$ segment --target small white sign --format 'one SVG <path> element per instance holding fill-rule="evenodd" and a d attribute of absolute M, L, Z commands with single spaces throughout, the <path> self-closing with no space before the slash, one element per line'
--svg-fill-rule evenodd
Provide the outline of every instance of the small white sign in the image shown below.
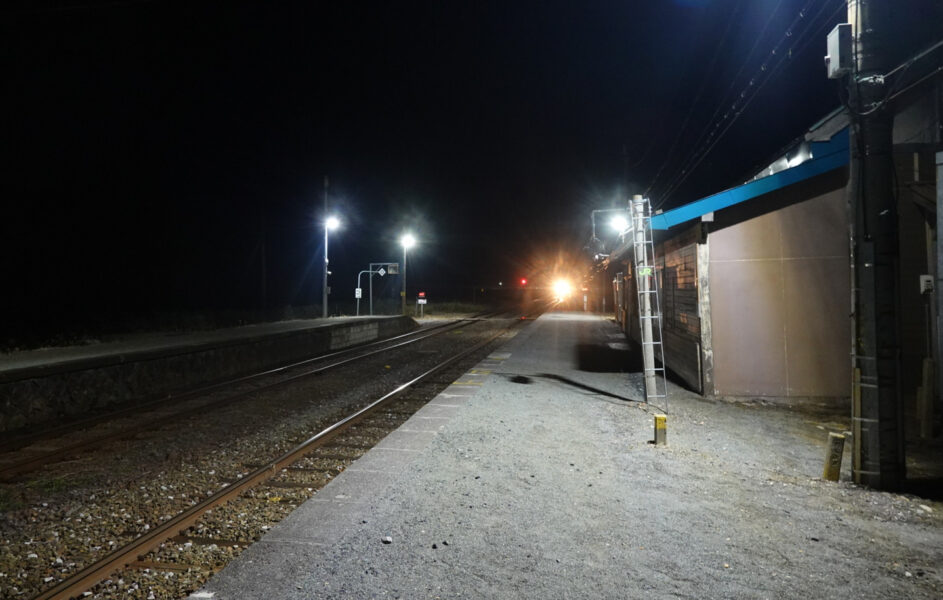
<path fill-rule="evenodd" d="M 385 269 L 381 267 L 377 272 L 380 276 L 384 276 L 386 274 L 386 270 Z"/>
<path fill-rule="evenodd" d="M 362 298 L 362 288 L 355 288 L 355 299 L 359 299 Z"/>
<path fill-rule="evenodd" d="M 419 298 L 417 301 L 418 304 L 423 305 L 427 304 L 427 299 L 423 298 Z"/>

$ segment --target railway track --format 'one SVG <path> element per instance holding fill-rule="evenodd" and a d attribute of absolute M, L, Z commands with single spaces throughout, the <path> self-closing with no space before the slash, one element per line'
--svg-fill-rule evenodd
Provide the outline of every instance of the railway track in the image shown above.
<path fill-rule="evenodd" d="M 520 321 L 515 320 L 470 346 L 433 365 L 365 405 L 322 428 L 317 434 L 298 441 L 272 459 L 243 461 L 236 475 L 228 477 L 221 488 L 129 540 L 115 545 L 109 553 L 90 562 L 61 581 L 32 597 L 37 598 L 68 598 L 90 594 L 94 597 L 174 598 L 197 586 L 207 577 L 254 540 L 269 525 L 243 522 L 261 519 L 274 523 L 310 496 L 425 403 L 416 386 L 427 386 L 451 368 L 465 370 L 461 361 L 491 344 Z M 167 589 L 176 590 L 177 596 L 159 591 Z M 449 381 L 438 381 L 441 388 Z M 109 542 L 102 540 L 99 547 Z"/>
<path fill-rule="evenodd" d="M 49 464 L 75 456 L 77 453 L 101 448 L 111 442 L 133 436 L 144 430 L 164 426 L 177 420 L 193 417 L 247 399 L 253 394 L 291 384 L 297 380 L 318 375 L 354 362 L 447 333 L 474 320 L 492 318 L 503 311 L 490 311 L 379 341 L 223 381 L 93 418 L 84 420 L 5 442 L 0 450 L 11 451 L 57 437 L 70 440 L 56 447 L 39 449 L 25 456 L 8 462 L 0 460 L 0 481 L 6 481 Z M 85 436 L 75 441 L 76 433 L 106 422 L 133 418 L 139 419 L 133 423 Z M 223 393 L 205 400 L 211 394 L 219 391 Z"/>

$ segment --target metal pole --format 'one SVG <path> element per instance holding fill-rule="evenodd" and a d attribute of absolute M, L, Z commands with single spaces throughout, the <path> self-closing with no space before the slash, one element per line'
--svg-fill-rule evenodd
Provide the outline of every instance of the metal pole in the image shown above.
<path fill-rule="evenodd" d="M 401 313 L 406 316 L 406 265 L 407 249 L 404 243 L 403 252 L 403 260 L 402 281 L 401 300 L 402 304 L 401 309 Z"/>
<path fill-rule="evenodd" d="M 327 226 L 328 206 L 328 193 L 329 179 L 325 174 L 324 181 L 323 207 L 324 231 L 324 259 L 322 285 L 322 318 L 327 318 L 327 300 L 328 292 L 327 288 L 328 276 L 328 230 Z"/>
<path fill-rule="evenodd" d="M 359 290 L 361 289 L 361 277 L 363 273 L 369 271 L 359 271 L 357 279 L 357 284 L 356 288 Z M 360 297 L 358 296 L 356 299 L 356 316 L 359 316 Z M 360 295 L 362 295 L 362 291 L 361 293 Z"/>
<path fill-rule="evenodd" d="M 322 318 L 328 318 L 327 309 L 328 289 L 327 285 L 328 279 L 328 228 L 326 222 L 324 225 L 324 257 L 323 274 L 322 297 Z"/>
<path fill-rule="evenodd" d="M 855 482 L 885 490 L 898 490 L 905 476 L 903 437 L 903 413 L 900 392 L 900 357 L 898 323 L 899 309 L 897 300 L 899 277 L 898 221 L 892 174 L 892 147 L 893 115 L 886 105 L 886 90 L 883 75 L 891 66 L 887 49 L 891 33 L 889 26 L 892 8 L 890 0 L 850 0 L 848 4 L 849 21 L 853 24 L 855 68 L 849 80 L 849 93 L 856 144 L 852 147 L 852 159 L 859 165 L 860 193 L 856 215 L 856 294 L 855 321 L 857 326 L 855 354 L 860 375 L 860 403 L 855 403 L 854 425 L 861 433 L 860 445 L 856 443 L 855 469 L 853 475 Z"/>
<path fill-rule="evenodd" d="M 387 262 L 383 262 L 379 263 L 369 263 L 369 275 L 368 279 L 369 291 L 369 301 L 370 305 L 369 314 L 373 317 L 373 304 L 372 281 L 373 275 L 380 271 L 377 267 L 382 268 L 388 268 L 391 263 Z"/>
<path fill-rule="evenodd" d="M 937 152 L 935 156 L 936 170 L 936 217 L 937 221 L 936 226 L 936 280 L 933 292 L 936 299 L 936 344 L 934 350 L 935 365 L 937 378 L 937 385 L 936 394 L 930 394 L 932 409 L 939 410 L 940 406 L 940 398 L 943 394 L 943 360 L 940 359 L 943 352 L 943 233 L 943 181 L 943 152 Z"/>

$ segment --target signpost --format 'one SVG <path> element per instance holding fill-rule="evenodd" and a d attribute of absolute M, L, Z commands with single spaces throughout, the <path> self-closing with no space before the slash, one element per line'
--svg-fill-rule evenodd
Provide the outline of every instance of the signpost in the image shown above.
<path fill-rule="evenodd" d="M 418 293 L 417 300 L 417 304 L 419 307 L 419 315 L 421 319 L 423 316 L 424 305 L 427 304 L 426 292 L 422 291 Z"/>
<path fill-rule="evenodd" d="M 369 296 L 369 315 L 373 317 L 373 305 L 372 278 L 375 273 L 381 276 L 388 274 L 399 274 L 399 263 L 381 262 L 379 263 L 370 263 L 369 268 L 358 273 L 357 286 L 355 289 L 355 298 L 357 301 L 356 315 L 359 316 L 360 299 L 362 298 L 361 276 L 365 273 L 369 274 L 368 280 L 369 286 L 368 294 Z"/>

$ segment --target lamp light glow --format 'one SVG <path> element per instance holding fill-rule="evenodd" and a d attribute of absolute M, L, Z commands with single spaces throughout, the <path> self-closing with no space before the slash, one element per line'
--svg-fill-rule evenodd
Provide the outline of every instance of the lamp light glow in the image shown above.
<path fill-rule="evenodd" d="M 627 229 L 628 225 L 628 221 L 624 215 L 616 215 L 611 219 L 610 224 L 611 226 L 616 232 L 621 233 Z"/>

